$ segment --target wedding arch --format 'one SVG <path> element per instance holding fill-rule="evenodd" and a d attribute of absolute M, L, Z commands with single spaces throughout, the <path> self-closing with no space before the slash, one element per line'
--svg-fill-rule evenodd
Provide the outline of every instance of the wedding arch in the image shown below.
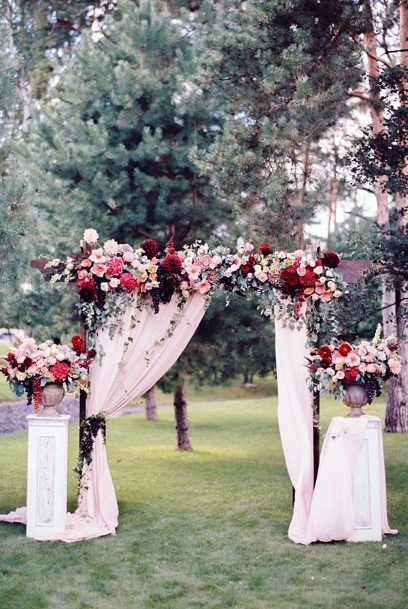
<path fill-rule="evenodd" d="M 275 317 L 278 388 L 278 417 L 283 449 L 290 479 L 295 490 L 292 520 L 289 529 L 289 538 L 301 544 L 305 540 L 314 483 L 314 418 L 319 395 L 309 390 L 305 362 L 306 344 L 318 344 L 318 328 L 322 310 L 332 307 L 347 287 L 339 270 L 343 270 L 351 279 L 365 268 L 361 262 L 351 267 L 341 263 L 335 252 L 314 253 L 298 250 L 292 253 L 273 252 L 265 242 L 255 250 L 254 245 L 239 238 L 235 252 L 221 246 L 211 250 L 207 244 L 197 242 L 177 252 L 171 240 L 162 253 L 153 239 L 147 239 L 136 249 L 111 239 L 100 246 L 97 231 L 88 228 L 85 232 L 82 253 L 63 260 L 56 258 L 42 265 L 52 282 L 76 283 L 80 299 L 80 309 L 87 331 L 88 342 L 97 352 L 97 361 L 90 370 L 91 391 L 86 403 L 84 424 L 93 430 L 83 439 L 81 451 L 87 450 L 87 458 L 82 454 L 81 486 L 78 509 L 67 517 L 67 527 L 59 539 L 69 542 L 115 533 L 118 522 L 118 506 L 108 464 L 104 439 L 105 420 L 115 415 L 130 401 L 142 395 L 160 379 L 179 357 L 193 335 L 205 312 L 206 305 L 215 289 L 257 296 L 263 313 Z M 1 519 L 24 521 L 24 509 Z"/>

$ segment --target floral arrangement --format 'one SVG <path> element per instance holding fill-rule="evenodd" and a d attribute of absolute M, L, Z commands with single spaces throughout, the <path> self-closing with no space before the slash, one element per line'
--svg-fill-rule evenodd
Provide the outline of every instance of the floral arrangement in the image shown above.
<path fill-rule="evenodd" d="M 176 251 L 172 238 L 166 245 L 164 251 L 160 251 L 155 239 L 145 239 L 136 249 L 127 244 L 120 244 L 112 239 L 102 244 L 98 243 L 99 235 L 95 229 L 86 229 L 83 236 L 88 248 L 84 253 L 68 257 L 64 260 L 56 258 L 48 262 L 46 266 L 53 269 L 52 282 L 74 282 L 79 292 L 81 309 L 91 337 L 97 328 L 108 324 L 113 333 L 117 329 L 122 312 L 136 293 L 141 297 L 141 304 L 149 302 L 156 313 L 162 303 L 168 303 L 175 293 L 181 306 L 191 293 L 198 292 L 209 297 L 217 286 L 227 291 L 248 295 L 255 293 L 263 300 L 263 312 L 270 314 L 277 303 L 285 313 L 297 319 L 303 302 L 308 301 L 318 301 L 326 303 L 341 296 L 346 287 L 339 273 L 335 270 L 339 263 L 339 256 L 334 252 L 326 252 L 321 256 L 315 256 L 300 249 L 293 253 L 273 252 L 267 243 L 262 243 L 256 250 L 254 245 L 242 238 L 238 238 L 236 252 L 221 246 L 211 250 L 208 244 L 198 241 L 191 245 L 185 245 L 182 250 Z"/>
<path fill-rule="evenodd" d="M 93 229 L 87 229 L 84 233 L 84 240 L 91 247 L 89 252 L 62 260 L 57 258 L 50 261 L 47 266 L 55 269 L 51 282 L 63 281 L 75 283 L 78 289 L 81 303 L 80 307 L 91 334 L 100 326 L 105 325 L 115 312 L 116 321 L 132 297 L 137 294 L 148 300 L 157 314 L 160 304 L 169 302 L 176 292 L 181 304 L 191 293 L 198 292 L 204 295 L 209 295 L 217 279 L 214 269 L 222 263 L 220 258 L 211 254 L 208 245 L 197 242 L 191 246 L 185 246 L 182 251 L 176 251 L 171 239 L 161 253 L 155 239 L 146 239 L 134 250 L 130 245 L 117 243 L 113 238 L 102 245 L 98 244 L 99 234 Z"/>
<path fill-rule="evenodd" d="M 71 340 L 72 347 L 49 340 L 37 345 L 33 338 L 25 339 L 17 348 L 10 350 L 6 357 L 2 359 L 3 366 L 0 370 L 6 377 L 12 391 L 17 397 L 21 397 L 26 391 L 27 395 L 27 403 L 31 404 L 34 400 L 34 409 L 38 411 L 41 398 L 42 388 L 48 383 L 53 382 L 62 383 L 67 391 L 72 391 L 78 388 L 86 389 L 89 367 L 96 352 L 92 348 L 86 352 L 82 338 L 78 335 L 74 335 Z"/>
<path fill-rule="evenodd" d="M 316 349 L 311 349 L 307 364 L 312 381 L 311 390 L 315 387 L 321 391 L 332 394 L 337 398 L 341 398 L 346 387 L 354 383 L 365 386 L 369 404 L 377 396 L 379 396 L 386 380 L 399 374 L 401 370 L 401 365 L 397 351 L 397 342 L 395 337 L 391 336 L 380 340 L 381 326 L 378 327 L 373 341 L 364 340 L 356 345 L 352 345 L 347 342 L 343 342 L 336 344 L 324 345 Z"/>
<path fill-rule="evenodd" d="M 339 256 L 335 252 L 329 251 L 318 257 L 303 250 L 297 250 L 291 253 L 281 251 L 273 253 L 268 243 L 262 243 L 256 251 L 252 243 L 246 242 L 242 239 L 238 239 L 237 250 L 235 254 L 227 253 L 223 258 L 220 282 L 227 290 L 243 292 L 254 290 L 265 296 L 264 302 L 270 302 L 269 315 L 273 305 L 278 304 L 281 309 L 297 318 L 304 301 L 320 301 L 326 303 L 341 296 L 347 287 L 340 274 L 335 270 L 340 262 Z"/>

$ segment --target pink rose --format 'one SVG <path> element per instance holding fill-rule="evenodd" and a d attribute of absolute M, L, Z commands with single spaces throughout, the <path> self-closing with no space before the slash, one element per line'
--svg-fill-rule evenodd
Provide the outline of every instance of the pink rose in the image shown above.
<path fill-rule="evenodd" d="M 104 275 L 107 269 L 106 265 L 104 264 L 94 264 L 91 268 L 91 272 L 96 276 L 102 278 Z"/>
<path fill-rule="evenodd" d="M 368 364 L 366 369 L 367 373 L 370 373 L 375 374 L 377 371 L 377 366 L 375 364 L 369 363 L 371 364 Z"/>
<path fill-rule="evenodd" d="M 89 256 L 89 260 L 90 260 L 95 263 L 105 263 L 106 260 L 106 256 L 105 256 L 102 248 L 98 248 L 100 249 L 93 250 L 91 255 Z"/>
<path fill-rule="evenodd" d="M 361 362 L 360 358 L 357 354 L 352 351 L 349 351 L 346 357 L 346 361 L 348 365 L 352 367 L 356 366 L 359 366 Z"/>
<path fill-rule="evenodd" d="M 248 242 L 247 242 L 244 244 L 243 251 L 246 253 L 252 252 L 254 249 L 254 245 Z"/>
<path fill-rule="evenodd" d="M 196 289 L 202 294 L 204 294 L 208 292 L 211 288 L 211 284 L 205 279 L 203 279 L 200 283 L 196 285 Z"/>
<path fill-rule="evenodd" d="M 125 263 L 130 263 L 134 260 L 134 256 L 133 252 L 129 251 L 125 251 L 123 255 L 123 259 Z"/>
<path fill-rule="evenodd" d="M 85 279 L 88 275 L 88 270 L 87 272 L 84 268 L 83 270 L 79 270 L 77 274 L 77 278 L 80 280 Z"/>
<path fill-rule="evenodd" d="M 394 359 L 390 359 L 388 362 L 388 364 L 392 374 L 397 375 L 401 372 L 401 365 L 400 361 Z"/>

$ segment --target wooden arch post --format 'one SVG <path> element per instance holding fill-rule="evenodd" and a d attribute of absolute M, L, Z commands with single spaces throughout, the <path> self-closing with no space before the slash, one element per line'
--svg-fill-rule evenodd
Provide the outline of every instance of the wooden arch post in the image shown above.
<path fill-rule="evenodd" d="M 372 267 L 372 262 L 368 260 L 341 260 L 336 270 L 340 273 L 347 284 L 357 284 L 364 272 L 368 271 Z M 318 472 L 320 456 L 320 439 L 319 426 L 313 422 L 313 456 L 314 482 L 316 482 Z M 313 397 L 313 406 L 315 417 L 319 420 L 320 410 L 320 391 L 314 388 Z"/>

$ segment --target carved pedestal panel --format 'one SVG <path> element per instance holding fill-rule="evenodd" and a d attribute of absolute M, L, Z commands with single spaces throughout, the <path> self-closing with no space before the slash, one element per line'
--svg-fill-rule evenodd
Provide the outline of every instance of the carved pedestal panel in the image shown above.
<path fill-rule="evenodd" d="M 357 464 L 353 476 L 353 492 L 355 516 L 355 528 L 347 540 L 356 542 L 365 541 L 382 541 L 381 506 L 381 471 L 378 436 L 381 432 L 380 419 L 373 418 L 368 423 L 362 447 L 359 454 Z"/>
<path fill-rule="evenodd" d="M 33 538 L 37 540 L 50 540 L 65 529 L 67 508 L 67 460 L 69 415 L 62 415 L 58 417 L 49 417 L 34 415 L 29 415 L 27 419 L 28 423 L 28 458 L 27 481 L 27 537 Z"/>

